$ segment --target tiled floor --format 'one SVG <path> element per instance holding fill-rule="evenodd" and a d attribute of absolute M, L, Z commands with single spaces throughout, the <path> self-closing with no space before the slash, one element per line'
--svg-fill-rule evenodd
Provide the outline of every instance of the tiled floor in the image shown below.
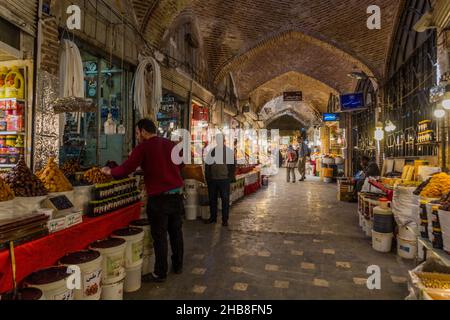
<path fill-rule="evenodd" d="M 144 284 L 138 292 L 126 294 L 125 299 L 401 299 L 408 295 L 405 279 L 412 263 L 399 258 L 394 254 L 381 254 L 372 250 L 370 239 L 366 238 L 359 228 L 355 204 L 336 201 L 336 185 L 325 184 L 313 178 L 294 184 L 284 182 L 285 173 L 281 172 L 278 176 L 271 179 L 269 187 L 237 203 L 232 209 L 229 227 L 205 225 L 199 221 L 185 222 L 185 266 L 183 275 L 170 275 L 166 283 L 160 284 Z M 381 290 L 368 290 L 365 281 L 369 276 L 366 271 L 369 265 L 378 265 L 381 269 Z"/>

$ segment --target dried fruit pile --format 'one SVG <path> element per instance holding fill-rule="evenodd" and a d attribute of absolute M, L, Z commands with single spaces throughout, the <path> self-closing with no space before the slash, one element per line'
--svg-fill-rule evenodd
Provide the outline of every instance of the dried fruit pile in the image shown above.
<path fill-rule="evenodd" d="M 101 172 L 101 169 L 97 167 L 93 167 L 84 174 L 84 180 L 92 184 L 97 184 L 106 183 L 112 181 L 112 177 L 108 176 Z"/>
<path fill-rule="evenodd" d="M 64 173 L 66 177 L 70 177 L 74 175 L 76 174 L 74 173 L 81 171 L 81 168 L 79 162 L 76 160 L 68 160 L 70 161 L 66 161 L 61 168 L 61 169 Z"/>
<path fill-rule="evenodd" d="M 8 172 L 5 176 L 5 180 L 9 185 L 17 197 L 29 197 L 44 196 L 48 194 L 48 191 L 45 187 L 41 180 L 35 175 L 32 172 L 26 165 L 23 155 L 19 161 L 17 165 Z"/>
<path fill-rule="evenodd" d="M 13 200 L 14 198 L 14 194 L 13 192 L 7 183 L 1 178 L 0 179 L 0 202 Z"/>
<path fill-rule="evenodd" d="M 47 163 L 46 167 L 37 174 L 37 175 L 49 192 L 63 192 L 73 190 L 73 188 L 71 184 L 62 171 L 58 167 L 56 163 L 54 158 L 50 158 Z"/>
<path fill-rule="evenodd" d="M 430 198 L 439 198 L 450 191 L 450 177 L 448 174 L 444 173 L 441 173 L 434 175 L 429 182 L 423 189 L 420 194 L 420 196 Z"/>

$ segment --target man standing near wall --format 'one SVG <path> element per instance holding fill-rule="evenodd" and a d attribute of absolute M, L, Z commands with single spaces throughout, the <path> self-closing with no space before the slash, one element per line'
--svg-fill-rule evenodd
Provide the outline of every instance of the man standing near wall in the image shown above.
<path fill-rule="evenodd" d="M 298 181 L 304 181 L 306 177 L 306 161 L 310 151 L 303 138 L 302 137 L 298 139 L 299 146 L 298 153 L 299 160 L 298 161 L 298 169 L 300 176 L 300 180 Z"/>

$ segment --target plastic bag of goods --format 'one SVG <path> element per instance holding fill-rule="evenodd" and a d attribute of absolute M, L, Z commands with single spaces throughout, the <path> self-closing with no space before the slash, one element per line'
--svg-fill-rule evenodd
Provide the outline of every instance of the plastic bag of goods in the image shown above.
<path fill-rule="evenodd" d="M 417 223 L 417 207 L 415 204 L 416 200 L 413 193 L 417 189 L 414 187 L 410 187 L 396 186 L 394 189 L 394 193 L 392 203 L 392 210 L 396 221 L 398 225 L 406 225 L 411 222 Z"/>
<path fill-rule="evenodd" d="M 437 167 L 424 166 L 420 166 L 419 165 L 417 174 L 419 178 L 421 181 L 425 181 L 433 175 L 441 172 L 441 168 Z"/>
<path fill-rule="evenodd" d="M 372 186 L 369 182 L 369 178 L 366 178 L 364 182 L 364 184 L 362 188 L 361 192 L 366 193 L 376 193 L 383 194 L 383 191 L 374 186 Z"/>

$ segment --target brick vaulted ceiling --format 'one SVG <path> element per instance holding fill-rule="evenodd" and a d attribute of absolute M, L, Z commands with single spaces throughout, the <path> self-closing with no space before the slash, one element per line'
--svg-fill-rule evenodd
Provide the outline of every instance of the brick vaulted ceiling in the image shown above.
<path fill-rule="evenodd" d="M 133 0 L 136 16 L 148 40 L 155 46 L 160 46 L 164 33 L 182 11 L 189 11 L 196 16 L 203 39 L 211 83 L 216 84 L 231 70 L 235 76 L 240 98 L 245 99 L 271 80 L 291 72 L 302 74 L 308 79 L 314 79 L 321 82 L 320 86 L 313 86 L 309 89 L 327 89 L 326 93 L 351 91 L 356 84 L 346 74 L 356 68 L 379 78 L 384 77 L 387 58 L 389 54 L 391 41 L 400 11 L 403 7 L 404 0 L 206 0 Z M 382 21 L 382 30 L 369 30 L 366 25 L 368 16 L 367 9 L 371 5 L 377 5 L 381 7 Z"/>

